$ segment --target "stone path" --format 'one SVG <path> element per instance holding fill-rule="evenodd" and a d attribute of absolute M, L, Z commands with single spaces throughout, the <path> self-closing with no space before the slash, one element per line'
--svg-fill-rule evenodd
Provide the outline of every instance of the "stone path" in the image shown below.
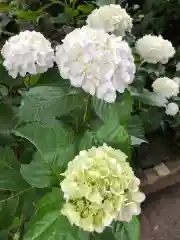
<path fill-rule="evenodd" d="M 148 195 L 148 196 L 143 206 L 142 214 L 141 219 L 141 240 L 180 240 L 180 183 L 175 185 L 167 188 L 155 193 Z"/>

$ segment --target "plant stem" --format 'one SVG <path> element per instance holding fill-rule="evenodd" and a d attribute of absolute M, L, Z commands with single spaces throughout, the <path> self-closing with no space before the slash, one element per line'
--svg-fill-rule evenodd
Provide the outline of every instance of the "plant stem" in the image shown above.
<path fill-rule="evenodd" d="M 19 240 L 23 240 L 24 232 L 24 222 L 22 220 L 22 223 L 19 229 L 20 233 L 19 238 Z"/>
<path fill-rule="evenodd" d="M 84 115 L 83 118 L 83 123 L 85 124 L 87 118 L 88 108 L 89 104 L 90 100 L 89 102 L 89 96 L 87 99 L 87 103 L 85 109 Z"/>

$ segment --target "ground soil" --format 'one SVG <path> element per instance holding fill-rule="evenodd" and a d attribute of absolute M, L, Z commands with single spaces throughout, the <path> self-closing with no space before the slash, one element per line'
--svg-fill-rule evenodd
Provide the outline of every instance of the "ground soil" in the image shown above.
<path fill-rule="evenodd" d="M 180 184 L 176 184 L 176 185 L 166 188 L 158 192 L 148 195 L 146 200 L 142 207 L 141 226 L 141 240 L 180 240 Z"/>

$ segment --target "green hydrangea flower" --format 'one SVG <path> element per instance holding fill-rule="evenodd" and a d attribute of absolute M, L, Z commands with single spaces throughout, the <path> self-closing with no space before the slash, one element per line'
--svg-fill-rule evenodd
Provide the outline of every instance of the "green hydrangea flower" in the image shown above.
<path fill-rule="evenodd" d="M 91 231 L 102 232 L 106 226 L 110 225 L 113 220 L 120 216 L 122 211 L 126 206 L 135 202 L 135 199 L 129 194 L 134 191 L 136 193 L 139 189 L 139 182 L 135 176 L 133 171 L 128 162 L 126 161 L 127 157 L 122 151 L 113 149 L 105 144 L 99 148 L 94 147 L 86 151 L 82 151 L 69 163 L 66 172 L 62 174 L 66 178 L 60 183 L 66 202 L 60 212 L 67 217 L 71 223 L 76 225 L 86 231 Z"/>

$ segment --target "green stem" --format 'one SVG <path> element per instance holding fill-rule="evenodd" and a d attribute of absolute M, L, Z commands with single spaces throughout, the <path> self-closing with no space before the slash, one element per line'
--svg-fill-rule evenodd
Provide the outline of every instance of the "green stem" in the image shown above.
<path fill-rule="evenodd" d="M 85 125 L 86 122 L 88 110 L 89 105 L 90 101 L 89 100 L 89 96 L 87 99 L 87 104 L 86 105 L 84 114 L 83 118 L 83 122 Z"/>
<path fill-rule="evenodd" d="M 72 3 L 72 8 L 75 9 L 76 0 L 73 0 Z"/>
<path fill-rule="evenodd" d="M 22 220 L 22 223 L 19 229 L 20 233 L 19 238 L 19 240 L 23 240 L 24 232 L 24 222 Z"/>
<path fill-rule="evenodd" d="M 75 10 L 76 0 L 72 0 L 72 9 Z M 76 24 L 76 20 L 73 14 L 72 17 L 72 24 L 75 25 Z"/>

